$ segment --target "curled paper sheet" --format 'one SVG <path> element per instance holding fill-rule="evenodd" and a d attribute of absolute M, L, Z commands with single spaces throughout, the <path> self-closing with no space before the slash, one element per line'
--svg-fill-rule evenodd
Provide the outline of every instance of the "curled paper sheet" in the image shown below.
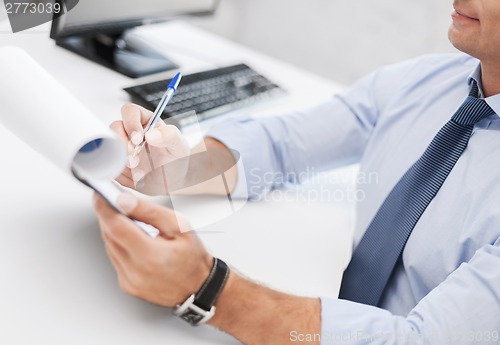
<path fill-rule="evenodd" d="M 15 47 L 1 47 L 0 52 L 0 118 L 0 123 L 62 170 L 71 174 L 75 169 L 80 175 L 101 180 L 110 180 L 119 175 L 125 166 L 126 158 L 126 149 L 120 141 L 110 129 L 92 114 L 89 110 L 61 85 L 22 49 Z"/>
<path fill-rule="evenodd" d="M 118 211 L 117 196 L 124 190 L 112 181 L 125 169 L 127 160 L 127 148 L 115 134 L 30 57 L 27 53 L 16 47 L 0 47 L 0 123 L 12 132 L 28 145 L 65 172 L 70 174 L 99 193 Z M 198 230 L 230 216 L 242 207 L 246 202 L 246 197 L 239 200 L 232 200 L 225 177 L 229 170 L 237 168 L 234 164 L 226 165 L 222 164 L 215 170 L 212 163 L 217 161 L 219 153 L 222 157 L 226 152 L 209 151 L 193 152 L 187 157 L 172 157 L 168 149 L 152 148 L 143 150 L 140 167 L 144 176 L 141 182 L 145 186 L 133 185 L 124 185 L 146 194 L 168 196 L 170 207 L 189 219 L 189 224 L 179 221 L 180 231 Z M 204 196 L 192 195 L 193 190 L 201 189 L 205 183 L 220 186 L 222 196 L 209 199 Z M 136 221 L 139 227 L 152 237 L 156 237 L 159 231 L 146 224 Z M 197 121 L 191 125 L 194 135 L 200 140 L 204 136 Z M 188 165 L 197 172 L 190 179 L 178 179 L 183 176 Z M 238 163 L 242 164 L 238 152 L 229 152 Z M 172 123 L 165 121 L 167 125 L 175 123 L 177 119 L 171 118 Z"/>

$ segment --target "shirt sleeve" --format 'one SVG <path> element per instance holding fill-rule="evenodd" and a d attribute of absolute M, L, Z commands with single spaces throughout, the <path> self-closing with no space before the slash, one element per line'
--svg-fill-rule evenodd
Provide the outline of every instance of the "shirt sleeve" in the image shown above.
<path fill-rule="evenodd" d="M 238 182 L 232 196 L 247 195 L 242 191 L 248 191 L 248 196 L 253 199 L 258 199 L 268 191 L 288 183 L 299 183 L 316 172 L 357 162 L 360 160 L 381 111 L 393 93 L 392 89 L 401 87 L 406 75 L 412 70 L 417 60 L 382 68 L 357 82 L 354 86 L 335 96 L 328 102 L 303 111 L 285 115 L 255 119 L 249 116 L 230 120 L 213 127 L 208 131 L 207 136 L 215 138 L 231 148 L 239 152 L 242 162 L 240 166 Z"/>
<path fill-rule="evenodd" d="M 287 183 L 299 183 L 316 172 L 355 162 L 359 160 L 369 136 L 370 129 L 369 120 L 362 118 L 358 118 L 346 104 L 340 96 L 336 96 L 326 103 L 304 111 L 278 116 L 254 119 L 249 116 L 228 121 L 211 128 L 206 135 L 220 141 L 230 148 L 239 152 L 242 163 L 239 167 L 237 186 L 232 196 L 245 195 L 245 189 L 251 199 L 259 199 L 269 190 L 280 187 Z"/>
<path fill-rule="evenodd" d="M 254 119 L 250 117 L 239 118 L 222 124 L 210 130 L 207 135 L 220 141 L 230 148 L 239 152 L 242 162 L 239 167 L 237 184 L 233 196 L 242 196 L 247 190 L 249 198 L 258 199 L 271 189 L 277 188 L 287 183 L 298 183 L 318 171 L 355 162 L 359 159 L 368 136 L 366 128 L 352 115 L 350 111 L 339 98 L 335 98 L 329 102 L 305 111 L 274 117 Z"/>
<path fill-rule="evenodd" d="M 322 298 L 322 322 L 321 345 L 340 344 L 360 345 L 365 344 L 375 345 L 426 344 L 458 345 L 487 344 L 496 344 L 500 342 L 500 238 L 494 244 L 485 246 L 478 250 L 469 262 L 464 263 L 445 280 L 420 301 L 406 317 L 394 315 L 383 309 L 338 299 Z"/>

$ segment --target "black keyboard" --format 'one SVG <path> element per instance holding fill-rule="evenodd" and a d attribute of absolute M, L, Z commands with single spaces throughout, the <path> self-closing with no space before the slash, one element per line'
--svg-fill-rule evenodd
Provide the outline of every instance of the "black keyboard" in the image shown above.
<path fill-rule="evenodd" d="M 181 127 L 199 120 L 207 119 L 241 107 L 255 103 L 262 100 L 276 97 L 285 93 L 283 89 L 255 71 L 245 64 L 237 65 L 215 69 L 183 76 L 176 94 L 166 108 L 162 116 L 163 119 L 177 115 L 184 114 L 194 110 L 197 116 L 178 116 L 178 122 Z M 153 111 L 157 106 L 165 91 L 169 80 L 161 80 L 154 82 L 135 86 L 123 89 L 130 94 L 133 101 Z"/>

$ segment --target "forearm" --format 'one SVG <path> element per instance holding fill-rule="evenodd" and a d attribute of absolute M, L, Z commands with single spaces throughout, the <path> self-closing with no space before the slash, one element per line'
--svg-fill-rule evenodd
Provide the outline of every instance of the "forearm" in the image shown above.
<path fill-rule="evenodd" d="M 208 323 L 232 335 L 247 345 L 258 344 L 278 344 L 301 343 L 296 334 L 307 334 L 313 337 L 314 341 L 307 341 L 307 344 L 319 344 L 319 338 L 321 323 L 321 305 L 319 299 L 298 297 L 289 295 L 272 290 L 245 279 L 232 271 L 226 285 L 217 302 L 215 315 Z"/>
<path fill-rule="evenodd" d="M 234 190 L 238 178 L 237 163 L 230 149 L 218 140 L 207 137 L 192 149 L 186 180 L 186 185 L 192 186 L 183 190 L 181 194 L 191 194 L 226 195 L 230 193 Z M 220 179 L 223 175 L 224 180 Z"/>
<path fill-rule="evenodd" d="M 340 98 L 336 97 L 329 101 L 315 107 L 295 113 L 279 116 L 257 118 L 245 117 L 233 119 L 213 127 L 208 131 L 207 135 L 219 140 L 227 146 L 240 152 L 243 159 L 247 190 L 250 199 L 259 199 L 268 191 L 282 186 L 289 183 L 298 183 L 309 178 L 316 172 L 352 163 L 357 162 L 361 156 L 370 134 L 370 127 L 360 120 Z"/>

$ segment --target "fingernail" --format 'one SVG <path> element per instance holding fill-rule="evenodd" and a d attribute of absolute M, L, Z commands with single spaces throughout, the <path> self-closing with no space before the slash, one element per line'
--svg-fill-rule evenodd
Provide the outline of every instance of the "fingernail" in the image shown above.
<path fill-rule="evenodd" d="M 142 142 L 143 136 L 143 134 L 137 131 L 133 131 L 131 135 L 131 140 L 134 145 L 138 145 Z"/>
<path fill-rule="evenodd" d="M 145 175 L 143 171 L 139 170 L 133 173 L 133 180 L 137 182 L 143 179 Z"/>
<path fill-rule="evenodd" d="M 147 138 L 147 141 L 152 144 L 160 144 L 162 139 L 162 136 L 159 130 L 157 129 L 152 129 L 146 134 Z"/>
<path fill-rule="evenodd" d="M 138 203 L 138 202 L 137 198 L 130 194 L 126 193 L 123 193 L 119 195 L 117 202 L 121 209 L 127 214 L 131 212 L 137 207 Z"/>

